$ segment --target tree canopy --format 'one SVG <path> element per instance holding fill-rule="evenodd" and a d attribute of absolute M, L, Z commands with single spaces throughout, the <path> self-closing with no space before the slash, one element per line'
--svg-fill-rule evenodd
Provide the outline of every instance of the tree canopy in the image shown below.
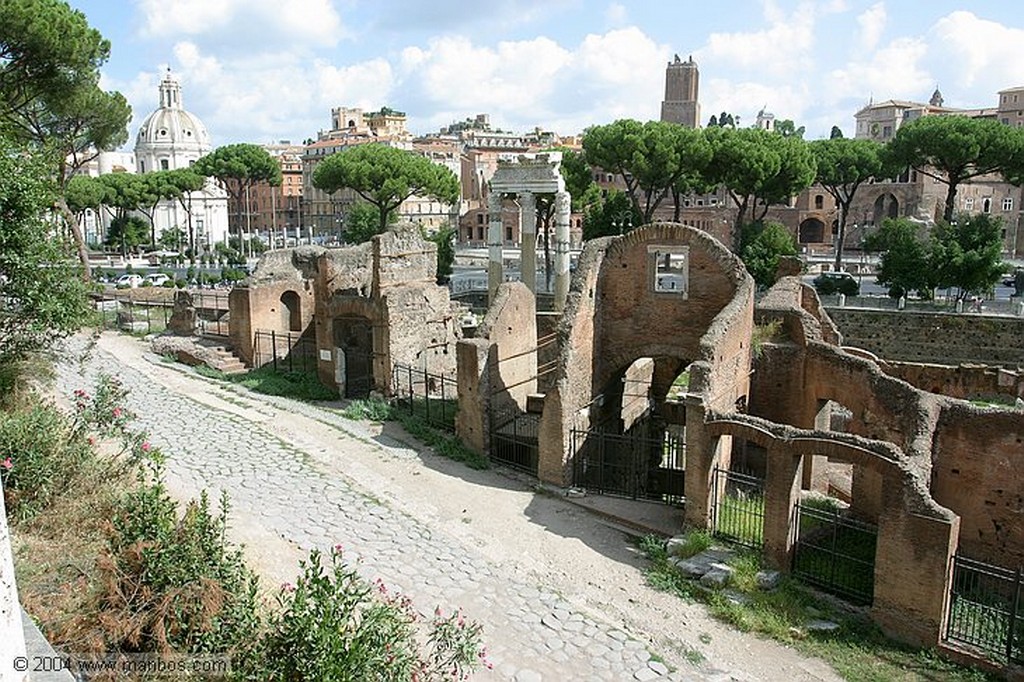
<path fill-rule="evenodd" d="M 962 298 L 968 294 L 989 292 L 1003 274 L 1001 228 L 1001 219 L 984 214 L 960 214 L 951 222 L 940 221 L 933 231 L 931 249 L 931 265 L 938 287 L 955 287 L 959 289 L 958 297 Z"/>
<path fill-rule="evenodd" d="M 62 242 L 49 238 L 51 227 L 43 218 L 52 204 L 55 188 L 50 178 L 49 168 L 29 151 L 12 147 L 0 135 L 0 365 L 5 365 L 23 358 L 26 354 L 46 347 L 53 341 L 74 331 L 82 324 L 88 311 L 85 287 Z"/>
<path fill-rule="evenodd" d="M 99 69 L 109 56 L 110 45 L 96 30 L 89 27 L 84 15 L 60 0 L 10 0 L 2 4 L 3 21 L 0 25 L 0 132 L 34 148 L 49 153 L 58 191 L 54 196 L 54 205 L 64 217 L 76 240 L 84 278 L 88 279 L 90 271 L 86 246 L 78 224 L 65 199 L 64 192 L 72 175 L 102 150 L 114 148 L 126 142 L 130 108 L 120 93 L 102 91 L 99 86 Z"/>
<path fill-rule="evenodd" d="M 837 137 L 828 139 L 816 140 L 809 143 L 811 152 L 816 160 L 816 180 L 835 200 L 840 212 L 836 242 L 834 266 L 836 271 L 842 270 L 842 256 L 845 242 L 847 223 L 850 207 L 858 190 L 862 184 L 873 178 L 879 177 L 883 170 L 882 146 L 870 140 Z"/>
<path fill-rule="evenodd" d="M 248 210 L 246 203 L 246 192 L 257 184 L 266 183 L 272 186 L 279 186 L 283 180 L 279 163 L 261 146 L 248 143 L 237 143 L 220 147 L 197 161 L 192 167 L 193 171 L 203 176 L 215 178 L 228 194 L 235 209 L 233 214 L 234 220 L 229 220 L 240 239 L 243 231 L 242 216 L 243 209 Z"/>
<path fill-rule="evenodd" d="M 357 201 L 346 210 L 344 221 L 344 238 L 347 243 L 358 244 L 368 241 L 374 236 L 382 233 L 391 225 L 397 221 L 397 213 L 393 210 L 386 216 L 383 230 L 381 226 L 379 207 L 365 201 Z"/>
<path fill-rule="evenodd" d="M 764 290 L 775 283 L 780 259 L 784 256 L 793 256 L 799 253 L 796 242 L 793 237 L 783 225 L 771 222 L 765 224 L 758 222 L 747 225 L 744 229 L 743 244 L 740 254 L 741 259 L 758 286 Z"/>
<path fill-rule="evenodd" d="M 707 182 L 726 187 L 738 208 L 733 231 L 733 250 L 738 253 L 742 251 L 743 226 L 748 222 L 748 211 L 754 222 L 761 221 L 772 204 L 781 203 L 810 186 L 815 177 L 816 163 L 805 142 L 798 137 L 786 137 L 758 128 L 735 129 L 715 128 L 707 131 L 713 152 L 706 176 Z"/>
<path fill-rule="evenodd" d="M 349 188 L 379 210 L 379 228 L 382 233 L 387 227 L 387 216 L 412 195 L 429 197 L 446 204 L 455 204 L 459 197 L 459 181 L 447 167 L 435 164 L 423 156 L 382 144 L 375 143 L 353 146 L 328 157 L 318 164 L 313 174 L 313 185 L 319 189 L 332 193 L 342 188 Z"/>
<path fill-rule="evenodd" d="M 587 162 L 592 166 L 619 174 L 626 183 L 627 193 L 644 222 L 650 222 L 660 202 L 666 197 L 677 180 L 686 173 L 701 174 L 712 157 L 712 149 L 701 131 L 662 121 L 639 122 L 631 119 L 622 119 L 607 125 L 591 127 L 584 135 L 583 147 Z"/>
<path fill-rule="evenodd" d="M 876 279 L 878 283 L 888 287 L 890 297 L 899 298 L 916 291 L 920 296 L 930 298 L 932 289 L 937 285 L 930 266 L 930 252 L 927 241 L 920 237 L 921 227 L 905 218 L 887 218 L 877 230 L 868 235 L 865 241 L 865 249 L 872 252 L 880 252 L 879 264 Z"/>
<path fill-rule="evenodd" d="M 909 122 L 900 127 L 887 149 L 893 163 L 903 167 L 912 167 L 921 173 L 948 186 L 942 218 L 948 222 L 954 218 L 956 191 L 961 183 L 974 177 L 991 173 L 1003 173 L 1011 176 L 1024 148 L 1024 132 L 993 120 L 954 115 L 944 116 L 925 116 Z"/>

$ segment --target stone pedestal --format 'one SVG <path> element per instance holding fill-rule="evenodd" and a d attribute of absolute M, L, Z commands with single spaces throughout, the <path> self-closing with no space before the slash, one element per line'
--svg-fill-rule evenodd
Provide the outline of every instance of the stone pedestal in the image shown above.
<path fill-rule="evenodd" d="M 520 206 L 521 246 L 520 256 L 521 280 L 531 292 L 536 293 L 536 229 L 537 225 L 536 208 L 536 200 L 534 194 L 527 192 L 522 192 L 519 199 Z"/>

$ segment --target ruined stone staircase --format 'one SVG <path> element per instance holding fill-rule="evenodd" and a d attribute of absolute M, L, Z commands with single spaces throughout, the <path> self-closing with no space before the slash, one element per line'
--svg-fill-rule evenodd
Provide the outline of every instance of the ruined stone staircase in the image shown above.
<path fill-rule="evenodd" d="M 210 348 L 214 356 L 207 364 L 220 371 L 226 374 L 238 374 L 246 372 L 248 368 L 232 348 L 222 345 L 218 345 Z"/>

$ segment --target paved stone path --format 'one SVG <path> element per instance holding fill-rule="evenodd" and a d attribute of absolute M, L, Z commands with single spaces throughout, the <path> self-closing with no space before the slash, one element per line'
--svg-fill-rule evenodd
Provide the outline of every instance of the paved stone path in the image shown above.
<path fill-rule="evenodd" d="M 315 546 L 325 551 L 341 542 L 347 558 L 358 557 L 360 571 L 368 578 L 379 578 L 410 596 L 418 609 L 429 613 L 436 604 L 463 607 L 468 616 L 482 623 L 493 671 L 480 671 L 473 679 L 530 682 L 554 680 L 665 680 L 719 682 L 757 678 L 682 665 L 670 671 L 663 659 L 614 623 L 569 602 L 553 590 L 525 581 L 523 574 L 490 559 L 475 547 L 442 528 L 432 527 L 389 505 L 347 478 L 325 474 L 324 468 L 300 446 L 280 439 L 281 424 L 267 417 L 254 419 L 251 415 L 280 406 L 338 428 L 338 448 L 361 441 L 357 425 L 324 408 L 289 400 L 225 391 L 225 400 L 239 409 L 214 409 L 179 387 L 169 388 L 98 347 L 82 362 L 68 359 L 58 366 L 58 391 L 67 396 L 76 388 L 92 388 L 98 373 L 119 377 L 130 393 L 128 406 L 139 415 L 139 427 L 150 432 L 150 440 L 168 455 L 167 478 L 172 489 L 198 490 L 229 491 L 233 518 L 246 517 L 301 548 L 303 554 Z M 181 377 L 196 396 L 210 385 L 199 377 Z M 413 456 L 399 443 L 374 445 L 393 456 Z M 81 349 L 82 341 L 73 340 L 70 350 Z"/>

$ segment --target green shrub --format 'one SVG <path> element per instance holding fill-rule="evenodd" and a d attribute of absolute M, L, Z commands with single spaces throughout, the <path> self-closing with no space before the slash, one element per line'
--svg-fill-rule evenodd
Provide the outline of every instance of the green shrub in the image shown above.
<path fill-rule="evenodd" d="M 228 507 L 226 496 L 222 497 L 219 514 L 212 513 L 206 493 L 190 504 L 179 518 L 176 505 L 162 484 L 142 485 L 126 495 L 114 516 L 106 550 L 99 561 L 102 589 L 98 595 L 96 618 L 103 631 L 107 651 L 209 654 L 227 654 L 248 651 L 261 624 L 257 577 L 245 564 L 240 549 L 232 547 L 225 536 Z"/>
<path fill-rule="evenodd" d="M 385 400 L 377 398 L 372 398 L 361 400 L 353 400 L 341 413 L 345 418 L 356 420 L 366 420 L 382 422 L 392 419 L 392 409 L 390 404 Z"/>
<path fill-rule="evenodd" d="M 53 405 L 37 401 L 34 405 L 12 412 L 0 412 L 0 477 L 3 481 L 7 511 L 12 518 L 23 520 L 33 517 L 48 505 L 56 497 L 68 491 L 78 469 L 93 456 L 91 449 L 85 440 L 74 435 L 61 411 Z"/>
<path fill-rule="evenodd" d="M 330 556 L 330 564 L 325 567 L 317 549 L 301 565 L 302 573 L 296 584 L 283 586 L 278 598 L 280 611 L 272 617 L 269 629 L 262 641 L 258 673 L 261 679 L 286 681 L 311 679 L 322 680 L 398 681 L 411 680 L 465 680 L 480 664 L 487 665 L 484 651 L 480 645 L 480 626 L 465 619 L 460 611 L 446 617 L 439 608 L 428 627 L 426 647 L 421 647 L 417 641 L 418 617 L 407 597 L 390 592 L 381 580 L 369 584 L 343 562 L 341 548 L 335 547 Z"/>

